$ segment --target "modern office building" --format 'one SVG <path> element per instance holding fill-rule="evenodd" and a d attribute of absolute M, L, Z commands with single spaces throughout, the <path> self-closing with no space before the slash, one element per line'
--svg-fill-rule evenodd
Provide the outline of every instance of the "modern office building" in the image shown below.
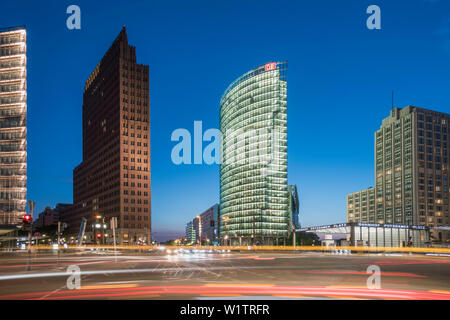
<path fill-rule="evenodd" d="M 74 187 L 74 206 L 68 211 L 63 213 L 72 233 L 77 233 L 83 217 L 87 219 L 87 233 L 94 234 L 96 222 L 100 221 L 108 226 L 111 217 L 118 217 L 117 239 L 119 243 L 147 243 L 151 242 L 150 127 L 149 90 L 149 69 L 147 65 L 138 64 L 136 60 L 136 48 L 128 44 L 125 26 L 85 83 L 82 114 L 83 126 L 83 162 L 75 168 L 73 173 Z"/>
<path fill-rule="evenodd" d="M 202 213 L 198 215 L 191 221 L 187 223 L 186 228 L 186 241 L 195 244 L 210 245 L 214 245 L 218 244 L 219 238 L 219 216 L 220 208 L 219 204 L 215 204 Z"/>
<path fill-rule="evenodd" d="M 271 62 L 253 69 L 236 79 L 226 90 L 221 99 L 220 106 L 220 129 L 223 135 L 220 171 L 220 231 L 222 244 L 274 244 L 287 237 L 289 232 L 289 195 L 287 181 L 287 83 L 286 78 L 287 62 Z"/>
<path fill-rule="evenodd" d="M 450 240 L 450 233 L 444 229 L 450 224 L 449 213 L 449 129 L 450 115 L 412 106 L 408 106 L 402 109 L 398 108 L 392 109 L 390 116 L 383 120 L 381 127 L 375 133 L 375 187 L 370 189 L 347 195 L 347 222 L 364 222 L 384 224 L 398 224 L 426 226 L 430 228 L 433 240 L 445 241 Z"/>
<path fill-rule="evenodd" d="M 27 126 L 26 122 L 27 114 L 27 61 L 26 30 L 24 26 L 0 29 L 0 226 L 16 226 L 20 224 L 22 215 L 26 214 L 27 178 Z"/>
<path fill-rule="evenodd" d="M 196 242 L 196 235 L 195 230 L 193 225 L 193 221 L 189 221 L 186 225 L 185 234 L 185 242 L 188 244 L 195 244 Z"/>
<path fill-rule="evenodd" d="M 206 244 L 217 244 L 218 238 L 218 225 L 219 213 L 220 209 L 217 203 L 199 215 L 193 220 L 196 234 L 197 243 Z"/>

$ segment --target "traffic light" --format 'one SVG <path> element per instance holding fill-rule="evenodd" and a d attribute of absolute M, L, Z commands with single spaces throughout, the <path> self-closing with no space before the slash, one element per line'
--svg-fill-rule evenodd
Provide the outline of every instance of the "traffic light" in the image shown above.
<path fill-rule="evenodd" d="M 96 234 L 97 238 L 101 238 L 102 236 L 102 234 L 100 233 L 98 233 Z"/>
<path fill-rule="evenodd" d="M 22 230 L 27 231 L 31 231 L 32 217 L 30 214 L 24 214 L 22 217 Z"/>

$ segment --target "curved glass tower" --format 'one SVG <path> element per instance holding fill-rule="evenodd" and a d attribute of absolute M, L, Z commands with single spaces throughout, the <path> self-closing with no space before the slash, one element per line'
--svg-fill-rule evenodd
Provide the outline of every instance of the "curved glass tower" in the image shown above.
<path fill-rule="evenodd" d="M 222 133 L 222 156 L 220 170 L 220 235 L 223 244 L 243 245 L 276 244 L 282 239 L 288 237 L 289 223 L 289 195 L 287 181 L 287 87 L 286 78 L 287 62 L 271 62 L 256 68 L 246 73 L 233 82 L 227 89 L 221 99 L 220 118 L 220 129 Z"/>

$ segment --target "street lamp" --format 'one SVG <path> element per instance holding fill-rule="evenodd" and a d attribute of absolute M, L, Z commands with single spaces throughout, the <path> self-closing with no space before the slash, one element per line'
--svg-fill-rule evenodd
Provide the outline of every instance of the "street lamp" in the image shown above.
<path fill-rule="evenodd" d="M 225 229 L 225 235 L 224 239 L 226 240 L 228 239 L 227 226 L 227 221 L 231 218 L 228 216 L 223 216 L 222 219 L 224 221 Z M 224 244 L 227 245 L 227 243 Z"/>

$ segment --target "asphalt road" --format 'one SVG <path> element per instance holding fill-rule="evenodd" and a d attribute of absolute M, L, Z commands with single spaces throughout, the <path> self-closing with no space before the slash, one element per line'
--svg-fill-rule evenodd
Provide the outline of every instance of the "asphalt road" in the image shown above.
<path fill-rule="evenodd" d="M 164 251 L 142 252 L 120 251 L 116 256 L 110 251 L 81 251 L 61 252 L 41 251 L 30 254 L 26 252 L 0 253 L 0 299 L 188 299 L 450 299 L 450 257 L 401 254 L 394 255 L 380 254 L 361 254 L 341 255 L 325 253 L 271 253 L 247 252 L 213 253 L 206 252 L 176 253 Z M 375 287 L 379 284 L 380 288 L 367 288 L 368 276 L 367 269 L 374 264 L 381 271 L 380 282 L 374 280 L 369 283 Z"/>

